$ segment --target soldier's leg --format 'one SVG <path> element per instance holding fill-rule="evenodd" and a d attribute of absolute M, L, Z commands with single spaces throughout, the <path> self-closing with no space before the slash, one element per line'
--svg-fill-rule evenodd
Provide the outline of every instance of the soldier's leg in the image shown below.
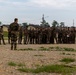
<path fill-rule="evenodd" d="M 29 37 L 27 37 L 27 44 L 29 44 Z"/>
<path fill-rule="evenodd" d="M 15 35 L 13 34 L 11 34 L 11 50 L 13 50 L 14 49 L 14 45 Z"/>
<path fill-rule="evenodd" d="M 17 50 L 17 35 L 15 35 L 14 38 L 14 50 Z"/>
<path fill-rule="evenodd" d="M 73 44 L 75 44 L 75 38 L 73 36 Z"/>
<path fill-rule="evenodd" d="M 1 44 L 1 36 L 0 38 L 0 46 Z"/>
<path fill-rule="evenodd" d="M 20 44 L 22 44 L 22 37 L 21 35 Z"/>
<path fill-rule="evenodd" d="M 29 42 L 29 38 L 30 37 L 26 36 L 26 44 L 30 43 Z"/>
<path fill-rule="evenodd" d="M 18 44 L 20 44 L 20 37 L 18 37 Z"/>
<path fill-rule="evenodd" d="M 21 44 L 21 37 L 19 35 L 18 40 L 18 44 Z"/>
<path fill-rule="evenodd" d="M 39 44 L 43 43 L 42 42 L 41 36 L 39 39 Z"/>
<path fill-rule="evenodd" d="M 17 50 L 17 44 L 15 40 L 14 43 L 14 50 Z"/>
<path fill-rule="evenodd" d="M 8 44 L 10 44 L 10 42 L 11 38 L 10 40 L 11 36 L 9 34 L 8 36 Z"/>
<path fill-rule="evenodd" d="M 11 41 L 11 50 L 13 50 L 13 47 L 14 43 L 15 42 Z"/>
<path fill-rule="evenodd" d="M 22 36 L 20 36 L 20 39 L 19 44 L 22 44 Z"/>
<path fill-rule="evenodd" d="M 21 44 L 21 36 L 19 39 L 19 44 Z"/>
<path fill-rule="evenodd" d="M 24 36 L 24 44 L 26 44 L 26 36 Z"/>
<path fill-rule="evenodd" d="M 34 44 L 34 36 L 32 39 L 32 44 Z"/>
<path fill-rule="evenodd" d="M 8 37 L 8 42 L 10 45 L 10 37 Z"/>
<path fill-rule="evenodd" d="M 36 37 L 35 40 L 36 44 L 38 44 L 38 39 Z"/>
<path fill-rule="evenodd" d="M 30 44 L 32 44 L 32 37 L 30 37 Z"/>
<path fill-rule="evenodd" d="M 36 44 L 39 44 L 39 37 L 37 37 L 36 40 Z"/>
<path fill-rule="evenodd" d="M 5 43 L 3 35 L 2 36 L 2 40 L 4 45 L 5 45 Z"/>

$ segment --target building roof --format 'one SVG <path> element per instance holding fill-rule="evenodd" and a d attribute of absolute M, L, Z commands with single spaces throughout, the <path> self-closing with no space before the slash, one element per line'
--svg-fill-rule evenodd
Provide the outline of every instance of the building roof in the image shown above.
<path fill-rule="evenodd" d="M 9 25 L 8 25 L 1 25 L 7 27 L 8 29 Z"/>

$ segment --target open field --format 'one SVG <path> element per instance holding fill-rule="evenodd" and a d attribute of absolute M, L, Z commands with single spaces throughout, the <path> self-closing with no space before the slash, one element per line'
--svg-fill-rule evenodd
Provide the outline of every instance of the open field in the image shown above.
<path fill-rule="evenodd" d="M 76 48 L 76 44 L 60 44 L 62 45 L 58 44 L 50 44 L 34 45 L 30 44 L 26 45 L 18 45 L 18 50 L 10 50 L 10 45 L 8 44 L 6 45 L 0 45 L 0 61 L 1 59 L 0 64 L 0 75 L 76 75 L 76 50 L 75 52 Z M 49 65 L 51 67 L 46 67 Z M 57 67 L 58 65 L 58 69 Z M 54 68 L 55 67 L 57 68 Z M 45 68 L 47 69 L 44 69 Z M 52 69 L 53 68 L 55 69 Z M 61 69 L 63 70 L 60 70 Z M 66 71 L 67 70 L 69 71 Z M 70 71 L 72 72 L 69 72 Z"/>

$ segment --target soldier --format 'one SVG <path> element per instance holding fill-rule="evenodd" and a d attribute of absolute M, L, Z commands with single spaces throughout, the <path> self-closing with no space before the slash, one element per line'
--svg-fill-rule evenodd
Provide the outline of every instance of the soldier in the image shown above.
<path fill-rule="evenodd" d="M 10 45 L 11 36 L 11 32 L 9 27 L 8 29 L 8 42 Z"/>
<path fill-rule="evenodd" d="M 34 44 L 35 34 L 35 30 L 33 29 L 31 33 L 32 40 L 32 44 Z"/>
<path fill-rule="evenodd" d="M 22 44 L 22 40 L 23 32 L 21 25 L 19 28 L 19 33 L 18 44 Z"/>
<path fill-rule="evenodd" d="M 59 33 L 58 31 L 58 43 L 61 44 L 62 42 L 62 34 L 63 36 L 62 31 L 61 29 Z"/>
<path fill-rule="evenodd" d="M 50 44 L 50 35 L 51 31 L 50 28 L 47 28 L 47 44 Z"/>
<path fill-rule="evenodd" d="M 31 27 L 29 31 L 28 29 L 29 39 L 29 44 L 32 44 L 32 30 Z"/>
<path fill-rule="evenodd" d="M 65 44 L 67 43 L 67 33 L 66 32 L 68 31 L 64 30 L 62 32 L 62 43 Z"/>
<path fill-rule="evenodd" d="M 56 30 L 52 28 L 51 31 L 50 43 L 53 44 L 54 44 L 54 30 Z"/>
<path fill-rule="evenodd" d="M 12 49 L 16 50 L 17 48 L 17 34 L 19 27 L 18 20 L 19 19 L 15 18 L 13 23 L 11 23 L 9 27 L 11 31 L 11 50 L 14 50 Z"/>
<path fill-rule="evenodd" d="M 29 33 L 27 27 L 27 25 L 24 29 L 24 44 L 28 44 L 29 40 Z"/>
<path fill-rule="evenodd" d="M 70 36 L 71 44 L 75 44 L 75 32 L 73 31 L 72 30 Z"/>
<path fill-rule="evenodd" d="M 38 30 L 39 32 L 38 28 L 37 28 L 34 33 L 35 37 L 35 44 L 39 44 L 39 35 Z"/>
<path fill-rule="evenodd" d="M 3 26 L 1 26 L 0 29 L 0 44 L 1 46 L 1 41 L 2 39 L 4 46 L 5 44 L 3 33 Z"/>
<path fill-rule="evenodd" d="M 38 32 L 39 38 L 38 37 L 39 43 L 40 44 L 42 44 L 42 28 L 40 28 Z"/>

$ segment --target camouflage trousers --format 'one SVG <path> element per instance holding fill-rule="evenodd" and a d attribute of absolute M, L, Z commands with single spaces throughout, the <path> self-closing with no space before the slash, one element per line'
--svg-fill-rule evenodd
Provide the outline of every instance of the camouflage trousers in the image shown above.
<path fill-rule="evenodd" d="M 0 34 L 0 45 L 1 43 L 1 39 L 3 43 L 5 46 L 5 43 L 4 38 L 2 34 Z"/>
<path fill-rule="evenodd" d="M 16 50 L 17 48 L 17 35 L 13 33 L 11 35 L 11 50 L 14 50 L 12 49 Z"/>
<path fill-rule="evenodd" d="M 11 34 L 8 33 L 8 42 L 10 45 L 11 38 Z"/>

